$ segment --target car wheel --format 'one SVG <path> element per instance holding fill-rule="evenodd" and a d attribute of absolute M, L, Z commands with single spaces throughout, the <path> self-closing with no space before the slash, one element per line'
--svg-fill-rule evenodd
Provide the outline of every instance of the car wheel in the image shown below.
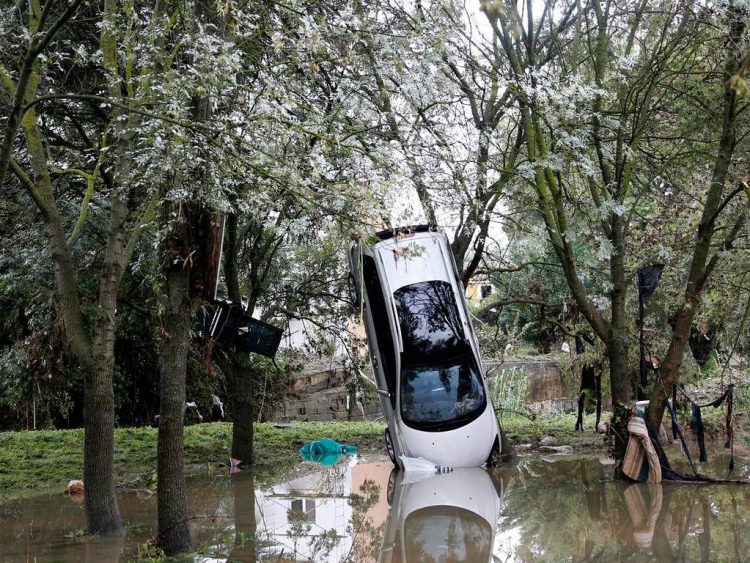
<path fill-rule="evenodd" d="M 384 437 L 386 450 L 393 464 L 398 467 L 397 461 L 390 431 L 387 427 L 384 434 Z"/>
<path fill-rule="evenodd" d="M 360 295 L 356 283 L 354 276 L 351 272 L 348 279 L 349 295 L 353 306 L 358 307 L 360 302 Z"/>
<path fill-rule="evenodd" d="M 499 436 L 496 437 L 489 455 L 485 463 L 487 468 L 497 467 L 499 464 L 499 457 L 501 452 L 500 445 Z"/>
<path fill-rule="evenodd" d="M 398 471 L 395 467 L 391 472 L 389 476 L 387 487 L 386 495 L 386 499 L 389 506 L 392 506 L 393 499 L 395 492 L 396 482 L 398 475 Z"/>

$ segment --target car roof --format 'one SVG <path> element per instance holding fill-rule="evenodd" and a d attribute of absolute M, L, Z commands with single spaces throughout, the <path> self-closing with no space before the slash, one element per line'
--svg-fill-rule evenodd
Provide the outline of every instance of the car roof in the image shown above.
<path fill-rule="evenodd" d="M 451 282 L 453 278 L 453 269 L 449 254 L 450 250 L 447 245 L 447 240 L 444 234 L 433 232 L 421 232 L 405 237 L 391 238 L 377 243 L 373 248 L 373 253 L 378 255 L 385 269 L 386 278 L 389 288 L 393 292 L 402 287 L 420 282 L 437 280 Z"/>

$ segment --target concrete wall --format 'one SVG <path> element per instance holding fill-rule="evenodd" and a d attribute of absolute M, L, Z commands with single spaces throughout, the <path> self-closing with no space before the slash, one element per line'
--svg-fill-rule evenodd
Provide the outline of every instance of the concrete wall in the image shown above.
<path fill-rule="evenodd" d="M 536 361 L 517 360 L 502 362 L 490 361 L 484 362 L 490 379 L 498 376 L 504 370 L 516 369 L 528 378 L 528 390 L 525 401 L 529 410 L 538 414 L 557 412 L 575 411 L 577 407 L 577 401 L 580 385 L 580 381 L 565 382 L 558 367 L 554 362 L 544 361 L 540 362 Z"/>

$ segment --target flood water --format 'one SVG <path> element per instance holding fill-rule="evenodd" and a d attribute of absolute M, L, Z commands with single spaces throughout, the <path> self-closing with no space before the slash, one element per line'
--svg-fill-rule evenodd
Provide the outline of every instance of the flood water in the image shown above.
<path fill-rule="evenodd" d="M 188 489 L 192 536 L 199 552 L 194 561 L 353 561 L 357 562 L 572 561 L 742 561 L 750 559 L 750 486 L 677 484 L 650 485 L 626 484 L 612 480 L 612 468 L 595 456 L 548 456 L 530 455 L 495 470 L 457 469 L 450 473 L 407 475 L 393 471 L 389 461 L 353 458 L 329 468 L 303 463 L 296 478 L 266 487 L 257 486 L 253 473 L 191 478 Z M 133 491 L 120 493 L 120 505 L 129 535 L 114 541 L 82 537 L 84 517 L 82 504 L 60 494 L 0 503 L 0 561 L 51 561 L 98 562 L 135 560 L 154 531 L 156 498 Z M 750 470 L 748 460 L 738 458 L 734 478 L 747 477 Z M 717 473 L 726 466 L 726 459 L 715 456 Z"/>

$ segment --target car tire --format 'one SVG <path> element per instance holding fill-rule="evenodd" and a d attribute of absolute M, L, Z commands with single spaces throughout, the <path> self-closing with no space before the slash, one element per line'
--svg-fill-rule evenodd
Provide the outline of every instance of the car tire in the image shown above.
<path fill-rule="evenodd" d="M 359 291 L 357 287 L 355 278 L 353 273 L 349 273 L 348 282 L 349 295 L 351 302 L 354 307 L 358 307 L 361 299 Z"/>
<path fill-rule="evenodd" d="M 500 465 L 499 460 L 500 454 L 501 452 L 499 436 L 496 437 L 489 455 L 485 463 L 486 468 L 491 468 L 496 467 Z"/>
<path fill-rule="evenodd" d="M 397 468 L 398 466 L 390 430 L 387 427 L 384 434 L 385 447 L 389 457 L 392 462 Z"/>
<path fill-rule="evenodd" d="M 391 472 L 389 476 L 387 487 L 386 495 L 386 499 L 389 506 L 392 506 L 393 499 L 395 494 L 396 482 L 398 475 L 398 469 L 394 468 Z"/>

